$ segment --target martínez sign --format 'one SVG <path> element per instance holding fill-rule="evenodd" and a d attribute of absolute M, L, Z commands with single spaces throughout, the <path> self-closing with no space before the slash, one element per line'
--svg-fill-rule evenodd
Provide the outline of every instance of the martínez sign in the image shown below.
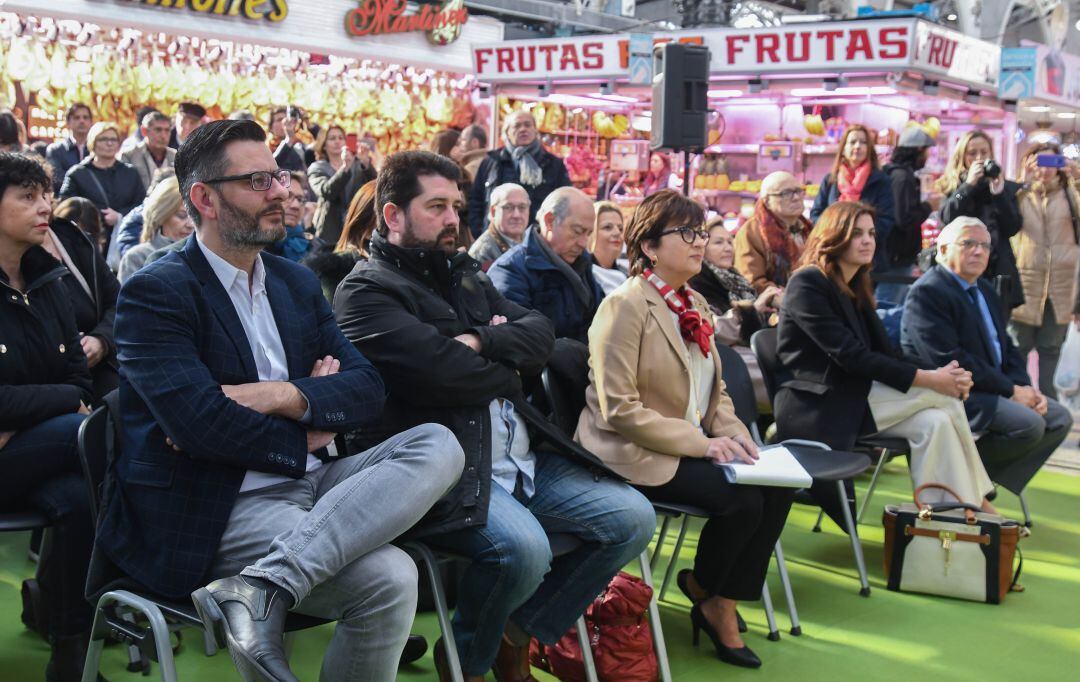
<path fill-rule="evenodd" d="M 463 26 L 468 18 L 468 12 L 464 5 L 464 0 L 446 0 L 438 10 L 431 4 L 422 4 L 415 14 L 405 14 L 407 4 L 405 0 L 360 0 L 359 8 L 347 12 L 345 19 L 345 27 L 348 34 L 358 37 L 374 35 L 424 31 L 433 44 L 444 45 L 454 41 L 460 36 Z"/>

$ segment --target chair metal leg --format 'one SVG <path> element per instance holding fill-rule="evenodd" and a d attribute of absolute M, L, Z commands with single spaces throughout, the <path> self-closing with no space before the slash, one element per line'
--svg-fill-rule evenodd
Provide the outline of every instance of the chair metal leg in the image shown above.
<path fill-rule="evenodd" d="M 177 677 L 169 632 L 169 627 L 160 610 L 153 602 L 126 591 L 115 591 L 104 594 L 99 600 L 91 633 L 91 641 L 83 669 L 82 682 L 96 682 L 104 640 L 109 631 L 104 609 L 114 603 L 137 611 L 146 616 L 153 636 L 162 682 L 177 682 Z"/>
<path fill-rule="evenodd" d="M 1018 495 L 1024 517 L 1024 526 L 1030 528 L 1031 528 L 1033 524 L 1024 492 L 1022 490 L 1019 495 Z"/>
<path fill-rule="evenodd" d="M 649 604 L 648 611 L 653 640 L 658 662 L 661 682 L 671 682 L 672 678 L 658 606 L 658 599 L 654 588 L 652 598 Z M 643 581 L 650 587 L 654 587 L 647 552 L 643 552 L 639 558 L 639 563 Z"/>
<path fill-rule="evenodd" d="M 683 515 L 679 535 L 670 560 L 666 569 L 660 592 L 659 599 L 663 601 L 678 560 L 688 527 L 689 519 L 689 515 Z"/>
<path fill-rule="evenodd" d="M 404 547 L 417 555 L 427 570 L 438 619 L 451 676 L 452 682 L 464 682 L 454 638 L 450 616 L 438 568 L 438 563 L 435 556 L 427 546 L 420 543 L 406 543 Z"/>
<path fill-rule="evenodd" d="M 821 510 L 817 519 L 812 529 L 812 532 L 819 533 L 821 532 L 821 524 L 823 520 L 824 516 L 824 512 L 825 511 Z"/>
<path fill-rule="evenodd" d="M 802 634 L 801 627 L 799 623 L 795 600 L 780 541 L 778 540 L 775 545 L 774 550 L 779 573 L 782 585 L 785 593 L 785 599 L 787 604 L 791 625 L 790 633 L 794 636 L 799 636 Z"/>
<path fill-rule="evenodd" d="M 780 641 L 780 635 L 776 623 L 774 610 L 769 589 L 767 583 L 763 583 L 761 595 L 764 607 L 769 630 L 767 639 L 771 641 Z"/>
<path fill-rule="evenodd" d="M 670 522 L 672 517 L 667 515 L 663 515 L 663 519 L 656 544 L 650 561 L 650 568 L 655 570 L 668 530 Z"/>
<path fill-rule="evenodd" d="M 870 502 L 876 487 L 880 473 L 889 459 L 889 449 L 882 449 L 880 458 L 876 466 L 868 488 L 864 495 L 862 503 L 859 508 L 857 513 L 856 520 L 857 524 L 861 523 L 865 512 Z"/>
<path fill-rule="evenodd" d="M 584 616 L 580 616 L 576 623 L 576 627 L 579 644 L 582 652 L 585 675 L 587 682 L 598 682 L 598 677 L 592 653 L 589 634 Z"/>
<path fill-rule="evenodd" d="M 852 546 L 861 585 L 860 595 L 866 597 L 870 596 L 870 588 L 860 539 L 857 533 L 857 528 L 854 522 L 847 499 L 846 491 L 843 480 L 838 480 L 837 488 L 845 524 Z"/>
<path fill-rule="evenodd" d="M 205 655 L 209 657 L 216 655 L 218 648 L 215 640 L 212 634 L 208 631 L 204 630 L 203 633 L 204 647 Z"/>

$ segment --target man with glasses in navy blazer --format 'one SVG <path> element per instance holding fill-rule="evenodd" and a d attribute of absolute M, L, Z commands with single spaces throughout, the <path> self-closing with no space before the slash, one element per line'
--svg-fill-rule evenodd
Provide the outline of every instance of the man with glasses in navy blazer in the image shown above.
<path fill-rule="evenodd" d="M 988 474 L 993 481 L 1018 495 L 1070 432 L 1073 420 L 1068 410 L 1032 385 L 1024 359 L 1006 330 L 997 293 L 984 277 L 992 247 L 990 231 L 978 218 L 958 217 L 943 229 L 937 240 L 936 264 L 913 285 L 908 294 L 902 320 L 901 343 L 906 356 L 939 367 L 954 360 L 972 373 L 973 387 L 965 405 L 972 432 L 984 434 L 976 443 Z"/>
<path fill-rule="evenodd" d="M 283 206 L 291 179 L 267 150 L 263 129 L 250 121 L 219 121 L 196 129 L 175 157 L 183 201 L 198 227 L 186 247 L 142 269 L 125 283 L 118 301 L 116 335 L 123 379 L 120 390 L 122 445 L 116 468 L 117 483 L 99 533 L 99 545 L 115 565 L 153 591 L 172 599 L 191 595 L 206 625 L 230 651 L 244 680 L 295 680 L 284 654 L 282 636 L 287 611 L 340 621 L 323 662 L 323 679 L 392 680 L 414 616 L 418 575 L 410 557 L 388 543 L 413 525 L 456 483 L 463 467 L 463 452 L 450 430 L 424 423 L 350 457 L 336 450 L 335 434 L 375 425 L 382 410 L 386 389 L 376 369 L 342 336 L 312 272 L 261 250 L 285 235 Z"/>

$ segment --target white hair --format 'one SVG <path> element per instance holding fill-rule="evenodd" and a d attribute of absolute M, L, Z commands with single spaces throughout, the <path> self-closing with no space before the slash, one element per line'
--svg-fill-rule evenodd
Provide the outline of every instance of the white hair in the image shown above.
<path fill-rule="evenodd" d="M 989 232 L 985 224 L 977 218 L 966 216 L 959 216 L 942 229 L 937 238 L 935 246 L 936 251 L 935 258 L 937 263 L 945 265 L 947 261 L 946 250 L 940 247 L 952 245 L 957 241 L 965 229 L 975 227 L 980 227 Z"/>
<path fill-rule="evenodd" d="M 553 227 L 557 227 L 569 216 L 571 200 L 575 197 L 580 197 L 588 201 L 588 196 L 576 188 L 572 187 L 560 187 L 550 193 L 543 201 L 537 213 L 537 222 L 542 228 L 545 224 L 544 217 L 549 213 L 553 215 Z"/>
<path fill-rule="evenodd" d="M 489 206 L 496 206 L 502 202 L 512 191 L 518 190 L 526 194 L 526 203 L 531 203 L 528 197 L 528 194 L 524 187 L 515 183 L 505 183 L 496 187 L 491 193 L 489 202 Z"/>

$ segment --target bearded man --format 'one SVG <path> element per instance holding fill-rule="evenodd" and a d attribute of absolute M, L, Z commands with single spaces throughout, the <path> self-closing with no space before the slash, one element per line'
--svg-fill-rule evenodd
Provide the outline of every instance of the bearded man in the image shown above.
<path fill-rule="evenodd" d="M 385 395 L 380 373 L 341 334 L 313 272 L 262 250 L 286 235 L 284 204 L 292 178 L 274 162 L 261 127 L 252 121 L 212 121 L 194 131 L 176 155 L 176 171 L 183 201 L 197 228 L 185 247 L 141 269 L 125 283 L 118 300 L 116 328 L 122 379 L 120 390 L 122 437 L 114 487 L 97 543 L 114 566 L 164 598 L 193 598 L 206 627 L 229 650 L 244 680 L 295 680 L 282 647 L 285 619 L 290 611 L 339 622 L 322 664 L 322 679 L 393 680 L 415 614 L 417 573 L 411 557 L 388 543 L 414 524 L 458 481 L 464 456 L 453 434 L 442 425 L 420 424 L 350 456 L 336 447 L 335 434 L 379 424 Z"/>

